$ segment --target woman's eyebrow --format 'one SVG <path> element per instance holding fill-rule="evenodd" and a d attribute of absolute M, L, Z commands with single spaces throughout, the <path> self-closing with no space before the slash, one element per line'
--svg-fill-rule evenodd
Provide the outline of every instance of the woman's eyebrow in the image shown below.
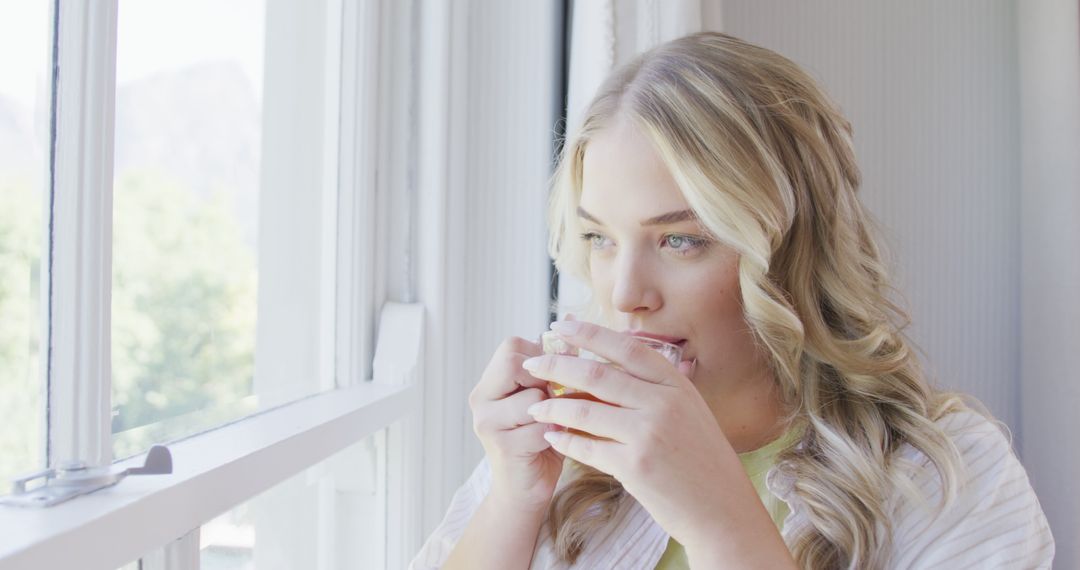
<path fill-rule="evenodd" d="M 664 225 L 697 219 L 696 214 L 689 209 L 679 211 L 675 211 L 660 215 L 640 222 L 642 226 Z M 579 206 L 576 211 L 580 217 L 597 224 L 604 225 L 603 223 Z"/>

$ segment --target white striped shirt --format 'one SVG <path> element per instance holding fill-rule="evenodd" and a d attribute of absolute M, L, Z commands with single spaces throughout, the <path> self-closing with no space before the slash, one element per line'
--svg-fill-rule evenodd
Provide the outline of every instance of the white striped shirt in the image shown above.
<path fill-rule="evenodd" d="M 891 504 L 893 536 L 890 569 L 1050 569 L 1055 549 L 1050 529 L 1024 469 L 1012 451 L 1010 443 L 997 425 L 971 410 L 949 415 L 938 422 L 959 449 L 966 472 L 959 495 L 946 511 L 938 513 L 937 508 L 942 489 L 941 479 L 926 456 L 909 445 L 901 447 L 896 465 L 910 471 L 910 479 L 926 500 L 914 501 L 897 492 Z M 669 536 L 635 500 L 623 501 L 604 531 L 590 540 L 574 565 L 570 566 L 556 559 L 548 523 L 541 525 L 530 569 L 597 569 L 654 570 L 668 543 Z M 491 471 L 486 457 L 454 496 L 446 516 L 411 563 L 410 570 L 427 570 L 441 567 L 491 487 Z M 792 490 L 793 482 L 774 469 L 767 477 L 769 491 L 788 504 L 790 512 L 783 524 L 783 536 L 789 543 L 798 528 L 809 524 L 806 510 Z M 556 488 L 564 487 L 569 481 L 565 471 Z"/>

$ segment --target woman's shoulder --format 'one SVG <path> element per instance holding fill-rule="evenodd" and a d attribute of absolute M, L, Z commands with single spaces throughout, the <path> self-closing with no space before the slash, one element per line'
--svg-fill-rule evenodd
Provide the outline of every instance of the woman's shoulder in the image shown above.
<path fill-rule="evenodd" d="M 944 415 L 935 422 L 942 430 L 948 436 L 955 442 L 980 442 L 986 446 L 1009 449 L 1013 446 L 1011 433 L 1007 425 L 993 418 L 988 412 L 984 412 L 968 406 L 964 406 Z"/>
<path fill-rule="evenodd" d="M 898 487 L 892 502 L 893 546 L 897 568 L 952 567 L 998 567 L 995 563 L 1012 560 L 1022 563 L 1009 567 L 1048 568 L 1055 549 L 1046 519 L 1023 466 L 1013 450 L 1010 432 L 1005 425 L 974 409 L 964 408 L 945 415 L 934 422 L 956 452 L 957 462 L 950 474 L 955 483 L 955 493 L 949 493 L 946 476 L 922 452 L 907 443 L 900 449 L 894 479 Z"/>
<path fill-rule="evenodd" d="M 1013 449 L 1011 433 L 1007 425 L 993 418 L 987 413 L 965 406 L 947 413 L 933 422 L 945 439 L 944 444 L 953 450 L 958 461 L 951 474 L 961 489 L 982 484 L 992 484 L 1003 476 L 1023 476 L 1026 482 L 1026 474 Z M 910 443 L 906 443 L 898 449 L 894 458 L 894 467 L 913 481 L 917 481 L 924 487 L 940 486 L 947 484 L 941 468 L 946 466 L 935 465 L 924 452 Z"/>
<path fill-rule="evenodd" d="M 990 415 L 968 407 L 962 407 L 940 417 L 934 423 L 944 438 L 941 442 L 955 459 L 952 463 L 935 464 L 923 450 L 910 443 L 902 444 L 891 461 L 892 479 L 898 487 L 894 502 L 900 519 L 916 516 L 930 516 L 935 507 L 950 507 L 942 502 L 943 497 L 949 498 L 946 503 L 959 502 L 1003 490 L 1031 490 L 1027 475 L 1013 449 L 1011 433 L 1006 425 L 994 419 Z"/>
<path fill-rule="evenodd" d="M 977 463 L 979 459 L 989 454 L 1000 456 L 1012 453 L 1012 438 L 1011 433 L 1005 424 L 978 410 L 966 406 L 949 412 L 933 422 L 957 452 L 962 463 L 966 465 Z M 897 451 L 903 458 L 912 461 L 921 466 L 930 466 L 930 461 L 922 451 L 909 444 L 905 444 Z"/>
<path fill-rule="evenodd" d="M 942 466 L 950 476 L 946 478 L 925 452 L 908 443 L 903 444 L 890 459 L 889 474 L 892 488 L 885 496 L 892 555 L 889 569 L 1049 568 L 1054 554 L 1054 542 L 1046 519 L 1025 470 L 1013 450 L 1011 436 L 1006 426 L 972 407 L 960 407 L 933 422 L 941 436 L 938 444 L 953 448 L 956 460 L 951 466 Z M 774 468 L 766 481 L 771 491 L 790 505 L 791 511 L 782 528 L 785 539 L 790 540 L 811 524 L 810 509 L 794 491 L 795 477 Z M 956 483 L 950 500 L 941 500 L 948 494 L 950 480 Z"/>

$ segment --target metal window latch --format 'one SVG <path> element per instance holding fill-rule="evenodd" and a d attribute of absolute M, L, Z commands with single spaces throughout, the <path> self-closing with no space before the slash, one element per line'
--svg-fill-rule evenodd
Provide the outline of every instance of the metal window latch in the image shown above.
<path fill-rule="evenodd" d="M 91 468 L 79 461 L 61 463 L 58 467 L 30 474 L 13 480 L 13 491 L 11 495 L 0 497 L 0 504 L 21 507 L 46 507 L 55 505 L 75 497 L 93 492 L 116 484 L 129 475 L 172 474 L 172 458 L 168 448 L 162 445 L 154 445 L 149 449 L 143 467 L 125 468 L 110 466 Z M 27 491 L 28 484 L 41 480 L 41 485 Z"/>

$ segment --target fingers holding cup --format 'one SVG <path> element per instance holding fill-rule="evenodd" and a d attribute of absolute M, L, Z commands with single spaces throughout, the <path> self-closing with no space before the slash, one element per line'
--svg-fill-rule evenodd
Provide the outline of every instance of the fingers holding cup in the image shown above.
<path fill-rule="evenodd" d="M 555 399 L 575 399 L 612 404 L 624 408 L 637 409 L 647 402 L 649 395 L 648 386 L 611 363 L 607 363 L 574 356 L 556 355 L 545 355 L 526 359 L 521 365 L 531 376 L 548 381 L 548 393 Z"/>

